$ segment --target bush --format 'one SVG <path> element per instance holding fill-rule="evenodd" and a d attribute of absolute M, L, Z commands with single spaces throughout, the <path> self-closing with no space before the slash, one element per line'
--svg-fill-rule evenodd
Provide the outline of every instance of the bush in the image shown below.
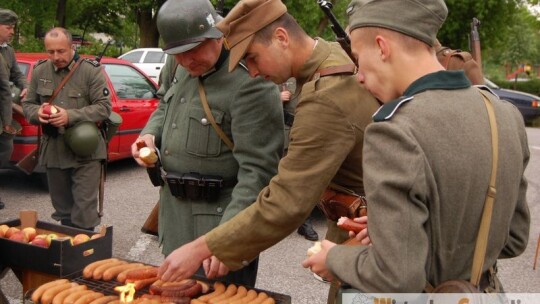
<path fill-rule="evenodd" d="M 502 88 L 510 89 L 529 93 L 535 95 L 540 96 L 540 79 L 536 78 L 535 78 L 528 81 L 517 81 L 519 82 L 506 80 L 498 81 L 497 84 Z"/>

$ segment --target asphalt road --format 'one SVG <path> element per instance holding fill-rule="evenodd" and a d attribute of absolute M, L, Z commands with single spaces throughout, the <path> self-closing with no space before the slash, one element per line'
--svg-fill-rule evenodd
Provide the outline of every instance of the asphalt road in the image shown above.
<path fill-rule="evenodd" d="M 140 228 L 158 197 L 157 189 L 151 186 L 146 176 L 146 172 L 135 164 L 131 159 L 110 164 L 107 178 L 105 194 L 105 214 L 101 223 L 113 226 L 113 256 L 158 265 L 163 259 L 158 245 L 157 238 L 141 233 Z M 321 304 L 326 303 L 328 284 L 316 280 L 307 269 L 302 268 L 300 264 L 306 256 L 306 251 L 313 243 L 294 233 L 280 243 L 261 254 L 257 288 L 290 295 L 294 304 Z M 515 259 L 501 260 L 499 264 L 500 276 L 507 292 L 520 293 L 540 293 L 540 257 L 536 271 L 533 270 L 534 256 L 540 233 L 540 177 L 537 173 L 540 169 L 540 128 L 527 128 L 531 157 L 526 173 L 529 183 L 527 196 L 532 216 L 532 221 L 529 245 L 525 253 Z M 18 218 L 19 211 L 25 209 L 37 210 L 41 221 L 52 221 L 50 215 L 53 211 L 48 194 L 40 185 L 39 181 L 14 170 L 0 170 L 0 196 L 6 204 L 6 208 L 0 211 L 0 222 Z M 11 303 L 22 303 L 22 286 L 10 270 L 0 282 L 0 287 Z M 314 223 L 319 235 L 325 235 L 324 219 L 319 215 Z"/>

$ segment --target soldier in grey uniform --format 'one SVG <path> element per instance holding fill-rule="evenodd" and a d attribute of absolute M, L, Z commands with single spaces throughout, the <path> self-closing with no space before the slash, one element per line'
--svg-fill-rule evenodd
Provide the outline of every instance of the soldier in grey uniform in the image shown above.
<path fill-rule="evenodd" d="M 364 177 L 369 208 L 368 232 L 372 245 L 342 246 L 323 241 L 321 251 L 302 264 L 322 276 L 329 278 L 335 277 L 366 293 L 421 293 L 428 283 L 435 286 L 448 280 L 470 280 L 475 244 L 490 183 L 493 146 L 489 117 L 480 89 L 472 86 L 463 71 L 446 71 L 436 58 L 433 46 L 437 32 L 447 16 L 447 8 L 443 0 L 396 1 L 392 0 L 353 0 L 348 9 L 353 53 L 358 60 L 358 80 L 384 103 L 366 130 L 364 152 Z M 530 215 L 526 199 L 527 181 L 523 175 L 530 156 L 523 119 L 516 107 L 485 90 L 486 97 L 494 109 L 498 134 L 498 160 L 493 211 L 486 252 L 479 287 L 481 291 L 502 291 L 494 272 L 497 259 L 516 257 L 524 251 L 527 245 L 530 225 Z M 392 13 L 400 11 L 400 18 L 392 18 Z"/>
<path fill-rule="evenodd" d="M 157 20 L 158 29 L 165 43 L 164 51 L 176 60 L 178 64 L 174 77 L 158 108 L 151 116 L 138 141 L 142 140 L 150 147 L 154 147 L 154 141 L 160 150 L 166 183 L 160 190 L 159 237 L 163 254 L 172 259 L 176 249 L 226 222 L 254 201 L 261 190 L 277 172 L 277 166 L 283 151 L 283 114 L 277 86 L 260 79 L 251 79 L 246 68 L 242 67 L 228 74 L 229 53 L 223 46 L 222 33 L 214 27 L 219 18 L 209 0 L 176 0 L 165 2 L 158 13 Z M 254 287 L 258 264 L 256 259 L 241 271 L 230 273 L 223 280 Z M 232 150 L 217 133 L 203 107 L 202 91 L 206 96 L 211 113 L 219 127 L 234 144 Z M 174 63 L 169 62 L 162 72 L 162 77 L 168 78 L 167 71 L 174 71 Z M 133 155 L 139 164 L 145 165 L 139 157 L 135 142 L 132 147 Z M 205 261 L 205 266 L 216 263 L 215 258 Z"/>
<path fill-rule="evenodd" d="M 25 116 L 30 123 L 41 126 L 43 131 L 39 153 L 39 163 L 46 168 L 49 190 L 55 211 L 51 217 L 65 225 L 91 230 L 100 223 L 97 207 L 99 182 L 101 170 L 101 162 L 106 159 L 106 144 L 104 138 L 94 125 L 109 117 L 111 110 L 110 94 L 103 70 L 97 61 L 80 58 L 73 47 L 71 34 L 63 28 L 54 28 L 45 35 L 44 45 L 50 59 L 39 62 L 33 72 L 26 100 L 22 103 Z M 43 111 L 53 93 L 64 77 L 74 68 L 77 68 L 52 102 L 59 111 L 49 115 Z"/>
<path fill-rule="evenodd" d="M 0 72 L 0 96 L 0 112 L 2 117 L 0 123 L 0 168 L 4 166 L 8 165 L 13 149 L 13 139 L 17 130 L 21 128 L 18 123 L 12 119 L 11 114 L 13 110 L 22 115 L 22 109 L 20 104 L 12 103 L 11 93 L 9 89 L 10 84 L 16 86 L 19 90 L 20 96 L 16 97 L 23 97 L 26 93 L 26 82 L 25 75 L 22 74 L 17 64 L 13 48 L 8 44 L 13 37 L 15 28 L 19 17 L 12 11 L 8 9 L 0 9 L 0 69 L 4 70 Z M 4 208 L 4 203 L 0 200 L 0 209 Z"/>
<path fill-rule="evenodd" d="M 232 219 L 177 250 L 173 258 L 167 258 L 160 269 L 161 279 L 174 280 L 188 277 L 208 256 L 215 255 L 230 269 L 238 269 L 243 267 L 261 252 L 279 242 L 300 226 L 312 211 L 326 188 L 332 182 L 360 194 L 365 193 L 362 178 L 362 151 L 365 129 L 379 105 L 375 98 L 356 81 L 354 64 L 338 43 L 310 37 L 287 12 L 286 6 L 279 0 L 243 0 L 235 6 L 218 26 L 224 33 L 228 45 L 231 49 L 231 61 L 229 69 L 236 73 L 242 66 L 237 64 L 244 58 L 252 77 L 269 79 L 279 85 L 292 76 L 297 80 L 297 87 L 301 90 L 291 131 L 287 155 L 281 160 L 277 174 L 261 192 L 255 202 Z M 334 221 L 325 238 L 338 242 L 347 239 L 347 233 L 337 228 Z"/>

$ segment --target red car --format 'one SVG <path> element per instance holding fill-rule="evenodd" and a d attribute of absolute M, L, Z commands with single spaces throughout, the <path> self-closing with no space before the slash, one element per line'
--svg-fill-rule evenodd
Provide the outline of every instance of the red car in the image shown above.
<path fill-rule="evenodd" d="M 152 113 L 157 107 L 159 103 L 156 93 L 158 89 L 157 84 L 131 63 L 125 60 L 107 57 L 103 57 L 101 61 L 111 94 L 112 110 L 120 115 L 123 120 L 116 134 L 109 143 L 108 160 L 113 161 L 131 157 L 131 145 L 136 139 Z M 22 131 L 14 139 L 14 150 L 11 157 L 11 162 L 16 163 L 36 147 L 37 137 L 37 127 L 28 123 L 23 116 L 14 113 L 14 117 L 22 126 Z M 31 72 L 38 60 L 49 58 L 46 53 L 15 53 L 20 70 L 27 76 L 28 83 L 30 82 Z M 81 56 L 89 58 L 95 58 L 90 56 Z"/>

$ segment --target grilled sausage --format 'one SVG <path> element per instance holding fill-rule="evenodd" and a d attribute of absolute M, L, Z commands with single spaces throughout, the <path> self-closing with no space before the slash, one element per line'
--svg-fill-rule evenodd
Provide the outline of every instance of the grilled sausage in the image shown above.
<path fill-rule="evenodd" d="M 245 297 L 241 298 L 230 303 L 231 304 L 244 304 L 254 300 L 257 298 L 258 294 L 256 290 L 250 289 L 247 293 Z"/>
<path fill-rule="evenodd" d="M 102 264 L 95 268 L 93 272 L 92 277 L 95 280 L 101 280 L 103 276 L 103 274 L 107 269 L 120 265 L 128 264 L 126 263 L 128 262 L 119 260 L 117 261 L 110 261 L 112 262 Z"/>
<path fill-rule="evenodd" d="M 143 266 L 133 267 L 135 268 L 125 270 L 120 273 L 116 278 L 117 281 L 121 283 L 125 283 L 126 281 L 127 272 L 128 274 L 130 271 L 144 269 L 153 267 L 154 266 L 144 265 Z"/>
<path fill-rule="evenodd" d="M 122 272 L 129 269 L 132 269 L 139 266 L 144 266 L 144 264 L 140 263 L 126 263 L 128 264 L 123 264 L 115 266 L 112 267 L 105 270 L 103 274 L 102 279 L 104 281 L 109 281 L 116 277 Z"/>
<path fill-rule="evenodd" d="M 151 266 L 148 268 L 131 270 L 127 272 L 126 276 L 126 280 L 130 280 L 133 281 L 157 277 L 159 268 L 157 267 Z"/>
<path fill-rule="evenodd" d="M 67 283 L 63 283 L 58 285 L 56 285 L 46 290 L 41 297 L 41 303 L 44 304 L 51 304 L 53 299 L 57 294 L 66 289 L 68 289 L 75 286 L 76 283 L 72 283 L 68 281 Z"/>
<path fill-rule="evenodd" d="M 346 217 L 340 217 L 337 222 L 337 226 L 341 229 L 347 231 L 353 231 L 354 233 L 358 233 L 362 230 L 368 227 L 366 226 L 368 225 L 364 224 L 358 223 L 351 219 Z"/>
<path fill-rule="evenodd" d="M 150 285 L 159 279 L 157 278 L 159 277 L 152 277 L 150 278 L 133 281 L 135 290 L 140 290 Z"/>
<path fill-rule="evenodd" d="M 73 292 L 81 290 L 86 290 L 88 286 L 84 285 L 80 285 L 76 283 L 75 282 L 76 286 L 73 287 L 62 291 L 53 297 L 52 304 L 62 304 L 64 300 L 67 296 Z"/>
<path fill-rule="evenodd" d="M 76 304 L 88 304 L 94 300 L 100 298 L 104 297 L 104 294 L 99 292 L 91 292 L 93 293 L 89 293 L 82 296 L 73 303 Z"/>
<path fill-rule="evenodd" d="M 182 290 L 177 290 L 169 288 L 164 288 L 161 295 L 167 297 L 186 297 L 193 298 L 200 295 L 202 292 L 202 286 L 194 280 L 192 284 L 186 288 Z"/>
<path fill-rule="evenodd" d="M 104 296 L 100 298 L 98 298 L 89 303 L 90 304 L 106 304 L 113 301 L 118 300 L 119 300 L 119 296 L 113 295 L 109 296 Z"/>
<path fill-rule="evenodd" d="M 247 290 L 244 286 L 238 286 L 236 293 L 233 296 L 226 299 L 220 301 L 215 304 L 227 304 L 245 297 L 246 296 L 248 291 Z"/>
<path fill-rule="evenodd" d="M 83 277 L 87 279 L 90 278 L 92 278 L 93 273 L 96 268 L 101 265 L 112 261 L 118 261 L 118 259 L 114 258 L 109 258 L 111 259 L 100 260 L 92 263 L 86 266 L 83 270 Z"/>
<path fill-rule="evenodd" d="M 233 284 L 229 284 L 226 289 L 225 292 L 220 295 L 217 296 L 212 298 L 208 301 L 208 303 L 213 304 L 223 300 L 228 299 L 236 294 L 237 290 L 237 286 Z"/>
<path fill-rule="evenodd" d="M 87 294 L 94 293 L 94 291 L 92 290 L 83 290 L 81 291 L 77 291 L 69 295 L 64 299 L 63 304 L 74 304 L 78 299 Z"/>
<path fill-rule="evenodd" d="M 268 295 L 264 292 L 260 292 L 255 299 L 246 303 L 253 304 L 259 304 L 261 303 L 268 298 Z"/>
<path fill-rule="evenodd" d="M 31 298 L 32 302 L 37 303 L 39 302 L 44 292 L 50 288 L 54 286 L 69 282 L 67 279 L 61 279 L 53 281 L 44 284 L 37 288 L 32 294 Z"/>
<path fill-rule="evenodd" d="M 211 299 L 215 297 L 219 296 L 225 292 L 226 288 L 224 284 L 220 282 L 215 282 L 213 288 L 214 286 L 214 291 L 208 294 L 202 296 L 198 298 L 200 300 L 204 302 L 208 302 Z"/>

